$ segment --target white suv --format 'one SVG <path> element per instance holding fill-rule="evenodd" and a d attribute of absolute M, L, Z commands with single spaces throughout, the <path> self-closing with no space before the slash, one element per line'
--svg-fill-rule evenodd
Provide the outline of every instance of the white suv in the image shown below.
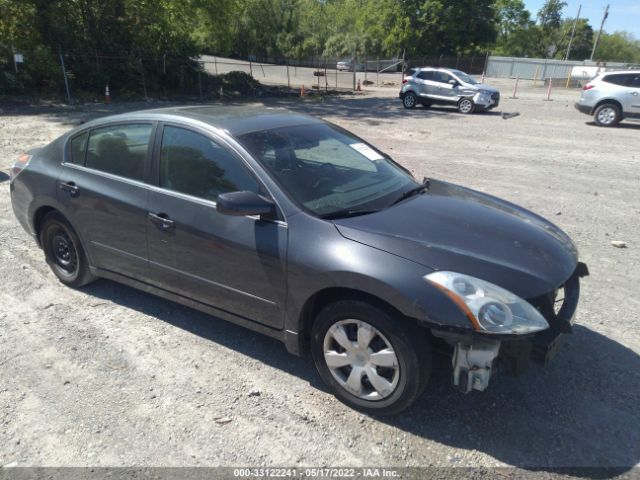
<path fill-rule="evenodd" d="M 593 116 L 596 124 L 600 126 L 613 126 L 619 123 L 623 118 L 640 117 L 640 70 L 628 71 L 603 72 L 584 86 L 579 100 L 574 106 L 581 112 Z"/>

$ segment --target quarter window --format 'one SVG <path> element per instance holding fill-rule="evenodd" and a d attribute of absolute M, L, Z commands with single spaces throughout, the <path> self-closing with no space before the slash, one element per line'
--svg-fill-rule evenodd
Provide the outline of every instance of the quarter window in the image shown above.
<path fill-rule="evenodd" d="M 220 193 L 246 190 L 259 193 L 257 181 L 248 171 L 235 156 L 209 138 L 205 136 L 183 128 L 168 126 L 164 128 L 162 142 L 160 164 L 160 187 L 205 199 L 215 201 Z"/>
<path fill-rule="evenodd" d="M 423 80 L 432 80 L 433 78 L 433 72 L 431 71 L 422 71 L 416 76 L 419 78 Z"/>
<path fill-rule="evenodd" d="M 604 81 L 608 83 L 617 85 L 622 86 L 631 86 L 633 79 L 634 75 L 630 74 L 618 74 L 616 75 L 608 75 L 603 78 L 603 82 Z"/>
<path fill-rule="evenodd" d="M 71 139 L 70 158 L 71 163 L 80 165 L 84 165 L 84 160 L 87 143 L 87 141 L 89 134 L 87 131 Z"/>
<path fill-rule="evenodd" d="M 93 169 L 136 180 L 142 180 L 144 176 L 144 167 L 149 145 L 152 130 L 152 126 L 148 124 L 131 124 L 129 125 L 118 125 L 94 129 L 90 135 L 86 157 L 85 166 Z"/>

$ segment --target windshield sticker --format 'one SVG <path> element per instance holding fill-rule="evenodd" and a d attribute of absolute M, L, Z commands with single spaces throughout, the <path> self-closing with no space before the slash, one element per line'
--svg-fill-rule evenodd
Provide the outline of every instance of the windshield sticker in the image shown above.
<path fill-rule="evenodd" d="M 356 143 L 354 144 L 350 144 L 349 146 L 363 155 L 370 160 L 374 161 L 375 160 L 382 160 L 383 157 L 366 144 L 362 143 Z"/>

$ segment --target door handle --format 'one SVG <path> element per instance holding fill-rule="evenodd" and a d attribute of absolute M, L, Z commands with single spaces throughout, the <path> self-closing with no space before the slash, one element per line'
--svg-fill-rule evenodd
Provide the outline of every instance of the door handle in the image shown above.
<path fill-rule="evenodd" d="M 631 95 L 637 96 L 640 94 L 637 92 L 631 92 Z"/>
<path fill-rule="evenodd" d="M 70 196 L 74 197 L 78 195 L 79 191 L 79 188 L 74 182 L 71 181 L 67 182 L 61 182 L 59 186 L 61 190 L 62 190 L 70 194 Z"/>
<path fill-rule="evenodd" d="M 175 228 L 175 222 L 169 218 L 166 214 L 162 213 L 158 214 L 148 213 L 149 218 L 156 226 L 162 230 L 166 231 L 171 230 Z"/>

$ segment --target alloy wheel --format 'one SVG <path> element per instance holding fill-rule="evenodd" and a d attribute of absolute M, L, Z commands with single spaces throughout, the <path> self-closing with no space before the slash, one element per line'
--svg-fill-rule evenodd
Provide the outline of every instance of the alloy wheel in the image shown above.
<path fill-rule="evenodd" d="M 609 107 L 604 107 L 597 113 L 598 120 L 601 124 L 605 125 L 609 125 L 616 121 L 617 113 L 613 108 Z"/>

